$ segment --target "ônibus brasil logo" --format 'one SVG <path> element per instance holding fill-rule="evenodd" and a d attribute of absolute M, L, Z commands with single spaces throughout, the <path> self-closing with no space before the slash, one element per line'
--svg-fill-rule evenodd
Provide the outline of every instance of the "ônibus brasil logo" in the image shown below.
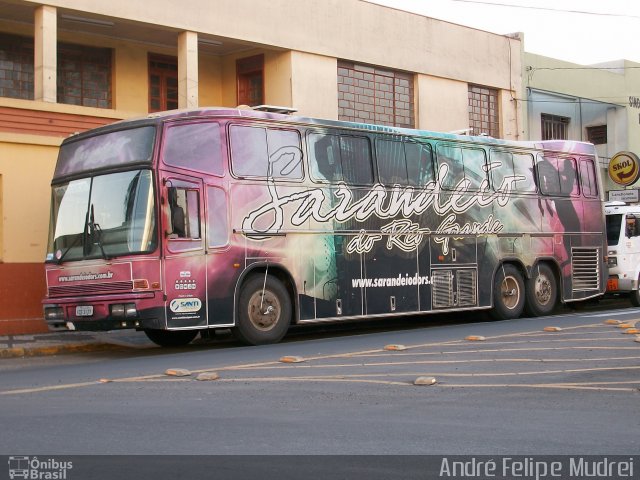
<path fill-rule="evenodd" d="M 69 478 L 67 472 L 73 468 L 72 461 L 62 461 L 51 458 L 41 459 L 37 457 L 21 456 L 9 456 L 8 462 L 9 474 L 9 479 L 14 479 L 18 478 L 34 480 L 65 480 Z"/>

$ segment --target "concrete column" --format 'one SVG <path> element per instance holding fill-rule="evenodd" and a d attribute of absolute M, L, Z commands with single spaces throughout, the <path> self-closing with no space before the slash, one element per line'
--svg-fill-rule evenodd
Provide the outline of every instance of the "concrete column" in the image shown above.
<path fill-rule="evenodd" d="M 337 59 L 333 58 L 296 51 L 291 51 L 290 71 L 286 72 L 281 69 L 281 74 L 279 78 L 281 91 L 278 98 L 273 99 L 274 86 L 270 84 L 274 76 L 270 69 L 269 61 L 265 68 L 267 86 L 266 97 L 267 102 L 282 102 L 285 107 L 290 100 L 290 106 L 297 109 L 299 115 L 335 120 L 338 119 Z M 287 85 L 287 76 L 290 76 L 290 85 Z M 291 100 L 286 99 L 289 94 Z"/>
<path fill-rule="evenodd" d="M 57 101 L 57 23 L 56 8 L 44 5 L 36 8 L 34 22 L 35 22 L 34 41 L 34 100 L 56 103 Z"/>
<path fill-rule="evenodd" d="M 198 97 L 198 34 L 194 32 L 186 31 L 178 34 L 178 108 L 193 108 L 198 107 L 199 100 Z"/>

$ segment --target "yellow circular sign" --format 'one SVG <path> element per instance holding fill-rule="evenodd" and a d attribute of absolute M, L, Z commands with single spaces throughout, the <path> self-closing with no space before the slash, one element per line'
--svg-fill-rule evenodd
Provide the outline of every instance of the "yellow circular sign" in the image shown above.
<path fill-rule="evenodd" d="M 611 179 L 616 183 L 620 185 L 627 186 L 633 184 L 638 178 L 640 174 L 640 160 L 637 155 L 631 152 L 622 151 L 616 154 L 612 157 L 609 163 L 608 172 Z"/>

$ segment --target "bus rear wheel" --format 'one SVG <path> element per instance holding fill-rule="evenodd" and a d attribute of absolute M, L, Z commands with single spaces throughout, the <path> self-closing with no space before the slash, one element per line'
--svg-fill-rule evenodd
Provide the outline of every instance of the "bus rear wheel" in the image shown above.
<path fill-rule="evenodd" d="M 556 307 L 557 299 L 557 283 L 555 275 L 548 265 L 541 263 L 535 267 L 531 278 L 527 279 L 525 285 L 525 312 L 530 316 L 543 316 L 551 314 Z"/>
<path fill-rule="evenodd" d="M 522 313 L 524 306 L 524 284 L 522 276 L 517 268 L 509 264 L 504 264 L 497 271 L 494 279 L 493 294 L 493 307 L 491 314 L 493 318 L 499 320 L 514 319 L 519 317 Z"/>
<path fill-rule="evenodd" d="M 198 335 L 198 330 L 181 330 L 175 331 L 151 329 L 147 329 L 143 331 L 151 341 L 160 346 L 165 347 L 180 347 L 188 344 Z"/>
<path fill-rule="evenodd" d="M 292 307 L 289 293 L 281 281 L 272 275 L 253 275 L 242 285 L 239 298 L 237 324 L 233 330 L 236 337 L 245 344 L 256 345 L 276 343 L 282 339 L 286 333 L 291 322 Z"/>

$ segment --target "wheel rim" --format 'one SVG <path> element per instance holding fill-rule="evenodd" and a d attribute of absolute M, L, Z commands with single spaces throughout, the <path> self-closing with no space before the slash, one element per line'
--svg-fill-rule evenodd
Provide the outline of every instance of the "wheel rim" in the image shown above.
<path fill-rule="evenodd" d="M 272 292 L 265 289 L 264 292 L 261 290 L 254 293 L 249 300 L 248 309 L 248 316 L 253 326 L 257 329 L 263 331 L 269 331 L 275 327 L 280 317 L 281 305 L 277 296 Z"/>
<path fill-rule="evenodd" d="M 546 275 L 541 274 L 536 277 L 534 288 L 534 292 L 536 299 L 539 304 L 544 306 L 548 305 L 552 297 L 552 290 L 551 283 L 549 279 Z"/>
<path fill-rule="evenodd" d="M 507 308 L 511 310 L 516 308 L 519 303 L 520 299 L 520 290 L 519 285 L 516 279 L 511 276 L 507 276 L 509 277 L 505 277 L 501 284 L 501 293 L 503 305 Z"/>

